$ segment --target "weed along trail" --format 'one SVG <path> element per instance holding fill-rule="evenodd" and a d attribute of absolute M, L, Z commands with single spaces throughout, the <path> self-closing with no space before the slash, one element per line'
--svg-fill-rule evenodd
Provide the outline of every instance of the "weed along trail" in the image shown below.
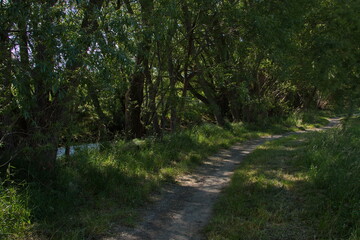
<path fill-rule="evenodd" d="M 228 149 L 224 150 L 209 158 L 192 174 L 182 176 L 177 179 L 175 184 L 167 184 L 151 206 L 144 210 L 143 219 L 141 223 L 134 229 L 121 226 L 115 226 L 112 230 L 110 236 L 102 239 L 105 240 L 115 240 L 122 239 L 126 240 L 141 239 L 168 240 L 172 239 L 177 240 L 190 240 L 202 239 L 202 229 L 208 221 L 211 215 L 213 205 L 217 199 L 222 189 L 228 184 L 233 173 L 238 164 L 250 153 L 257 147 L 267 141 L 277 139 L 288 135 L 301 133 L 306 131 L 301 131 L 280 135 L 269 136 L 235 145 Z M 329 125 L 325 127 L 313 129 L 307 131 L 317 131 L 327 129 L 335 126 L 339 124 L 340 118 L 332 118 Z"/>

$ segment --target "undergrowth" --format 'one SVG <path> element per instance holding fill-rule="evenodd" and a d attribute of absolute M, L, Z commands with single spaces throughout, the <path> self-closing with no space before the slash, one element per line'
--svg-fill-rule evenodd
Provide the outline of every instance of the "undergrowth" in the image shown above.
<path fill-rule="evenodd" d="M 17 199 L 27 199 L 22 206 L 22 217 L 18 220 L 26 227 L 4 237 L 10 239 L 16 236 L 21 240 L 21 231 L 27 231 L 31 220 L 32 224 L 31 233 L 32 239 L 97 239 L 111 227 L 111 223 L 119 223 L 129 226 L 134 226 L 139 220 L 140 214 L 137 209 L 148 203 L 150 194 L 158 189 L 165 182 L 173 181 L 177 175 L 191 171 L 205 158 L 220 149 L 228 147 L 235 143 L 258 137 L 262 135 L 284 132 L 310 126 L 306 121 L 299 121 L 302 116 L 292 116 L 290 120 L 283 119 L 268 123 L 262 127 L 241 123 L 231 124 L 221 127 L 210 124 L 206 124 L 166 135 L 161 138 L 154 138 L 138 139 L 128 142 L 121 140 L 103 144 L 100 150 L 83 150 L 69 158 L 58 159 L 56 171 L 53 177 L 46 182 L 28 182 L 24 188 L 28 191 L 14 191 L 15 198 L 7 198 L 12 188 L 11 184 L 2 190 L 2 196 L 10 200 L 10 204 L 16 205 Z M 11 221 L 3 220 L 4 225 L 9 226 L 13 225 Z M 327 124 L 326 119 L 319 124 Z M 16 216 L 15 212 L 12 217 Z"/>
<path fill-rule="evenodd" d="M 18 184 L 14 184 L 7 179 L 0 183 L 0 239 L 24 239 L 27 235 L 31 225 L 30 222 L 30 212 L 26 197 L 28 194 L 20 194 L 20 188 L 24 186 Z M 22 189 L 23 193 L 26 189 Z"/>

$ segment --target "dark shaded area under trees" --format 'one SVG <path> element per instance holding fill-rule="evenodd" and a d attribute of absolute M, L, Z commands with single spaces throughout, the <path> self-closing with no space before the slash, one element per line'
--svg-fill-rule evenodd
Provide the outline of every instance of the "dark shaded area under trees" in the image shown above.
<path fill-rule="evenodd" d="M 0 6 L 0 165 L 4 170 L 10 164 L 16 166 L 20 177 L 30 179 L 50 176 L 55 167 L 57 147 L 79 143 L 110 140 L 117 136 L 130 139 L 156 135 L 209 121 L 225 126 L 227 121 L 263 122 L 272 117 L 282 118 L 300 109 L 322 108 L 329 105 L 353 110 L 359 104 L 360 43 L 360 2 L 353 0 L 346 1 L 302 0 L 281 1 L 215 0 L 186 1 L 172 0 L 145 0 L 133 1 L 125 0 L 53 1 L 1 0 Z"/>

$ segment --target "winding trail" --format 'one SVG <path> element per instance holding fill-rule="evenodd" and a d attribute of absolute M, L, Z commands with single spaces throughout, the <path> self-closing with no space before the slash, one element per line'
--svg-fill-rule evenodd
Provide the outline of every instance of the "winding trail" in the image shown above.
<path fill-rule="evenodd" d="M 341 118 L 331 118 L 329 124 L 325 127 L 312 129 L 304 131 L 293 132 L 279 135 L 268 136 L 242 143 L 236 144 L 230 148 L 219 152 L 215 155 L 207 158 L 202 165 L 198 167 L 194 173 L 182 176 L 176 179 L 176 184 L 169 184 L 164 187 L 161 194 L 157 198 L 153 204 L 144 210 L 144 217 L 141 223 L 134 229 L 128 228 L 121 226 L 115 226 L 111 231 L 111 237 L 102 238 L 105 240 L 197 240 L 202 239 L 201 231 L 211 217 L 212 206 L 216 201 L 221 191 L 230 181 L 232 175 L 237 166 L 245 157 L 259 146 L 267 141 L 278 139 L 285 136 L 307 132 L 325 130 L 333 127 L 339 124 Z"/>

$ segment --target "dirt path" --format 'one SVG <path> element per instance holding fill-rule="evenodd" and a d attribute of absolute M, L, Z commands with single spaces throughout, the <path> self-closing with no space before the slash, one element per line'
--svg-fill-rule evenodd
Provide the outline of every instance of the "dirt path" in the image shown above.
<path fill-rule="evenodd" d="M 212 207 L 219 195 L 222 189 L 228 184 L 233 173 L 238 164 L 250 153 L 257 147 L 267 141 L 276 139 L 293 134 L 302 133 L 306 131 L 300 131 L 295 133 L 290 133 L 265 137 L 258 139 L 235 145 L 229 149 L 220 151 L 219 153 L 209 158 L 192 174 L 182 176 L 176 179 L 176 184 L 169 184 L 165 186 L 161 194 L 155 202 L 144 211 L 144 217 L 142 222 L 134 229 L 127 228 L 120 226 L 115 227 L 112 231 L 112 237 L 103 238 L 103 240 L 117 240 L 121 239 L 128 240 L 194 240 L 202 239 L 201 229 L 206 225 L 211 215 Z M 329 125 L 325 127 L 309 130 L 307 131 L 315 131 L 324 130 L 333 127 L 339 123 L 340 118 L 332 118 Z"/>

